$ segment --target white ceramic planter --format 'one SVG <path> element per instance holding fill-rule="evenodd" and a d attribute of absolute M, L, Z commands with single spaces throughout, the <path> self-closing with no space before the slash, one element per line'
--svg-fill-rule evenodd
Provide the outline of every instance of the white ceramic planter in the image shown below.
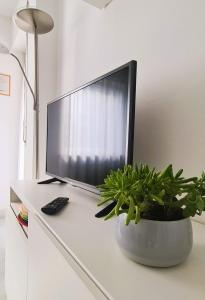
<path fill-rule="evenodd" d="M 192 224 L 189 218 L 176 221 L 158 221 L 141 219 L 138 225 L 131 221 L 128 227 L 125 223 L 126 214 L 121 214 L 118 218 L 116 234 L 118 243 L 124 254 L 136 262 L 149 266 L 156 267 L 168 267 L 176 265 L 186 260 L 192 248 L 193 242 Z"/>

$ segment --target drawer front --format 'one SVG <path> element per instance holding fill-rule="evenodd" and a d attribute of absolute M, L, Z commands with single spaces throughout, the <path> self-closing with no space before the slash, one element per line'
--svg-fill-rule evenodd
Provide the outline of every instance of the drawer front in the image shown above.
<path fill-rule="evenodd" d="M 96 298 L 90 291 L 59 250 L 53 242 L 46 227 L 36 218 L 31 213 L 29 216 L 29 239 L 28 243 L 29 253 L 28 282 L 28 300 L 78 300 L 95 300 Z"/>
<path fill-rule="evenodd" d="M 6 223 L 6 249 L 5 272 L 5 281 L 7 296 L 8 300 L 27 300 L 27 277 L 28 255 L 28 241 L 11 208 L 10 207 L 7 214 Z"/>

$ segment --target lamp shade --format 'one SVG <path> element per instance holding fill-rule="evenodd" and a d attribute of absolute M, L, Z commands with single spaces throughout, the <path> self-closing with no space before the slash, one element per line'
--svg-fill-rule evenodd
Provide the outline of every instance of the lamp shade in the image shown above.
<path fill-rule="evenodd" d="M 30 33 L 44 34 L 49 32 L 53 29 L 54 25 L 54 24 L 53 20 L 51 16 L 45 12 L 35 8 L 27 8 L 19 10 L 14 17 L 14 21 L 19 28 L 25 32 Z"/>

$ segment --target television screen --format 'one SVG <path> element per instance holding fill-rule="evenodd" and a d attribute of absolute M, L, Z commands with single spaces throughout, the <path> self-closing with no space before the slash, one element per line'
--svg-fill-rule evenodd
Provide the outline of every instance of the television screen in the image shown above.
<path fill-rule="evenodd" d="M 101 184 L 108 173 L 112 170 L 120 169 L 126 164 L 132 164 L 135 99 L 136 71 L 136 61 L 131 62 L 95 80 L 72 92 L 67 94 L 48 104 L 47 109 L 47 149 L 46 168 L 47 174 L 69 181 L 73 181 L 94 186 Z"/>

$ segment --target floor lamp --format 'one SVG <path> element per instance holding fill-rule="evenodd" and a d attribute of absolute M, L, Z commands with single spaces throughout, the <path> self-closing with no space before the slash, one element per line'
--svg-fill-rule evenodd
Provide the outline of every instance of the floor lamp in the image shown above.
<path fill-rule="evenodd" d="M 28 86 L 33 98 L 33 107 L 35 111 L 35 106 L 36 100 L 35 95 L 31 86 L 28 79 L 23 67 L 20 61 L 16 55 L 9 51 L 9 50 L 6 46 L 1 43 L 0 44 L 0 53 L 3 54 L 8 54 L 12 56 L 17 62 L 23 74 L 25 80 Z"/>
<path fill-rule="evenodd" d="M 35 141 L 36 139 L 35 148 L 35 179 L 39 178 L 39 77 L 38 54 L 38 35 L 47 33 L 51 31 L 54 27 L 54 23 L 52 17 L 43 11 L 35 8 L 27 8 L 19 10 L 15 15 L 14 20 L 16 26 L 25 32 L 34 34 L 35 59 L 35 87 L 33 91 L 27 77 L 21 64 L 18 58 L 12 53 L 10 53 L 8 49 L 4 47 L 4 50 L 5 51 L 1 51 L 3 49 L 1 46 L 0 52 L 8 53 L 16 59 L 20 67 L 25 79 L 32 94 L 34 102 L 35 120 Z"/>

